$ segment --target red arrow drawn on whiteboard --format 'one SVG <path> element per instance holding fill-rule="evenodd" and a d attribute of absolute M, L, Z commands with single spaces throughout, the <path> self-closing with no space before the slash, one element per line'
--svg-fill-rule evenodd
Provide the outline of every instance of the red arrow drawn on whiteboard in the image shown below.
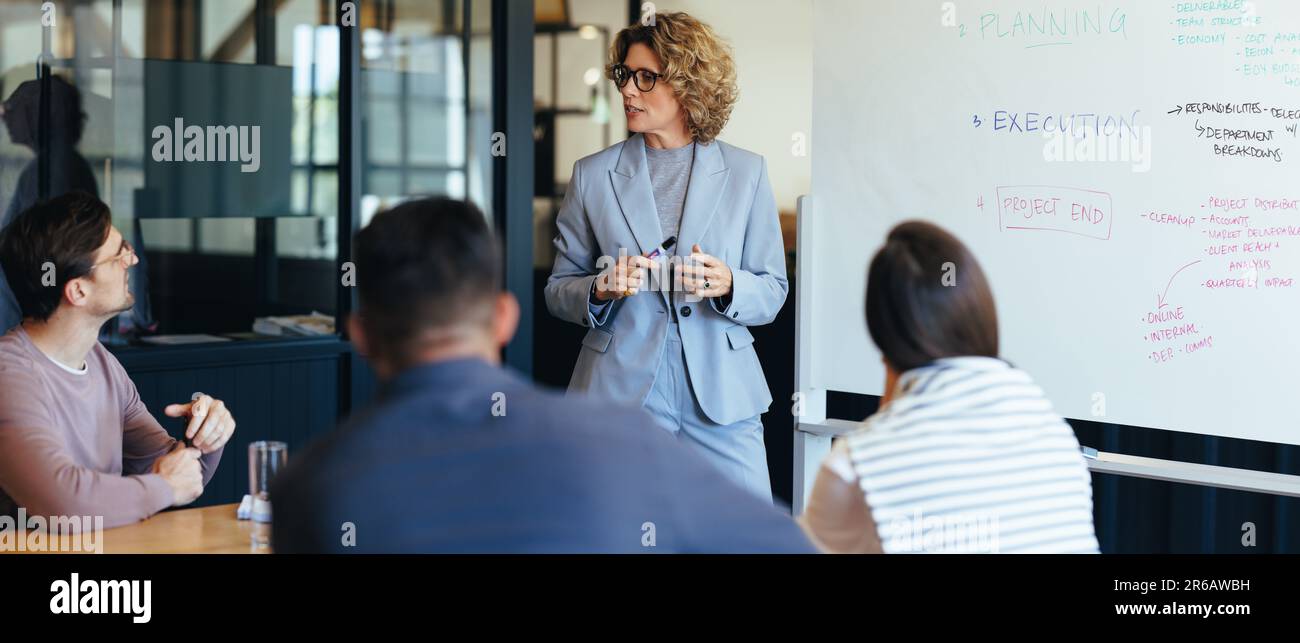
<path fill-rule="evenodd" d="M 1165 307 L 1168 305 L 1165 301 L 1165 296 L 1166 296 L 1174 278 L 1183 270 L 1198 263 L 1202 260 L 1196 260 L 1180 268 L 1170 277 L 1163 294 L 1157 296 L 1158 309 Z"/>

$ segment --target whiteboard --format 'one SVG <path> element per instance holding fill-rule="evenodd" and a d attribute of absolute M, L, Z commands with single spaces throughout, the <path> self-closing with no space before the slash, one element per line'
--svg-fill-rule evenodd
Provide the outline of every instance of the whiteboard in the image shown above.
<path fill-rule="evenodd" d="M 878 353 L 868 337 L 863 311 L 866 267 L 891 227 L 904 219 L 928 219 L 952 231 L 972 249 L 990 280 L 998 306 L 1002 357 L 1031 373 L 1066 417 L 1289 444 L 1300 444 L 1300 99 L 1300 2 L 1277 0 L 1182 2 L 916 2 L 912 0 L 815 0 L 811 234 L 812 302 L 800 321 L 810 325 L 811 388 L 879 395 L 884 383 Z"/>

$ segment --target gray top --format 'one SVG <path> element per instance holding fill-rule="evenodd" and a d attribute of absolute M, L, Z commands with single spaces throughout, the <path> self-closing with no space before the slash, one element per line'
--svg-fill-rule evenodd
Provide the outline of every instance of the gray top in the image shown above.
<path fill-rule="evenodd" d="M 659 149 L 648 146 L 645 147 L 654 200 L 661 228 L 661 236 L 656 242 L 678 235 L 681 220 L 694 157 L 695 143 L 691 143 L 675 149 Z"/>

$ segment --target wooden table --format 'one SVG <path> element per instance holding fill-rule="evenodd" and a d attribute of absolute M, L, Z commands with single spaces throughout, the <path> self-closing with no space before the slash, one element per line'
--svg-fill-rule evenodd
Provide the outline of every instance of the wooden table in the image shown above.
<path fill-rule="evenodd" d="M 236 519 L 237 503 L 190 509 L 183 509 L 160 513 L 142 522 L 104 531 L 104 553 L 212 553 L 235 554 L 270 553 L 265 549 L 254 551 L 251 544 L 252 521 Z"/>
<path fill-rule="evenodd" d="M 163 512 L 141 522 L 103 531 L 103 553 L 229 554 L 270 553 L 267 549 L 253 550 L 251 543 L 252 522 L 247 520 L 239 521 L 236 517 L 236 503 Z"/>

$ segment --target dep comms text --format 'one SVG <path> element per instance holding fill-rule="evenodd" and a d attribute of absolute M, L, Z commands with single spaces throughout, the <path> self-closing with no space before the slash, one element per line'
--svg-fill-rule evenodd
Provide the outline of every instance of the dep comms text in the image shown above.
<path fill-rule="evenodd" d="M 1126 580 L 1114 579 L 1114 591 L 1121 592 L 1137 592 L 1143 594 L 1156 591 L 1168 592 L 1177 591 L 1249 591 L 1251 581 L 1236 579 L 1167 579 L 1145 580 Z"/>

